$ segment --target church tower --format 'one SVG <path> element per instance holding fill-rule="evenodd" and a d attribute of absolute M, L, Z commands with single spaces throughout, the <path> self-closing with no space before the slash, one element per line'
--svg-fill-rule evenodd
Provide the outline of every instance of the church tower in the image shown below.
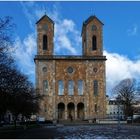
<path fill-rule="evenodd" d="M 54 66 L 54 61 L 49 59 L 53 58 L 54 42 L 54 23 L 52 19 L 51 19 L 46 15 L 45 15 L 36 22 L 37 30 L 37 54 L 35 58 L 36 70 L 36 90 L 37 94 L 44 95 L 44 98 L 41 100 L 40 105 L 40 110 L 39 115 L 40 117 L 44 117 L 45 115 L 45 119 L 47 119 L 51 120 L 55 115 L 53 112 L 55 106 L 54 97 L 54 93 L 55 88 L 54 86 L 55 78 L 54 73 L 55 69 Z"/>
<path fill-rule="evenodd" d="M 45 15 L 36 23 L 37 25 L 37 54 L 40 55 L 46 55 L 50 56 L 53 55 L 53 50 L 54 46 L 53 42 L 54 32 L 54 22 L 46 15 Z"/>
<path fill-rule="evenodd" d="M 82 41 L 83 55 L 86 56 L 102 56 L 103 52 L 102 51 L 102 29 L 103 23 L 95 16 L 90 16 L 84 23 L 83 21 L 82 35 L 81 33 L 82 37 Z"/>

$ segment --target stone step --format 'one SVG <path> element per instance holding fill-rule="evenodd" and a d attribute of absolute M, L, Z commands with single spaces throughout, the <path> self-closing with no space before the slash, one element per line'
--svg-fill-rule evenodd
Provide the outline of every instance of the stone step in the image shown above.
<path fill-rule="evenodd" d="M 90 123 L 88 121 L 76 120 L 70 121 L 72 120 L 59 120 L 59 122 L 57 123 L 62 124 L 85 124 Z"/>

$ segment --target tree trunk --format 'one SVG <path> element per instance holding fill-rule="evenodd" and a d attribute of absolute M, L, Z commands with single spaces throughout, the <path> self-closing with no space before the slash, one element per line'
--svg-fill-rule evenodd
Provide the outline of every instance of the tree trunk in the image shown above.
<path fill-rule="evenodd" d="M 16 130 L 17 126 L 16 122 L 17 120 L 17 116 L 15 116 L 14 121 L 14 127 Z"/>

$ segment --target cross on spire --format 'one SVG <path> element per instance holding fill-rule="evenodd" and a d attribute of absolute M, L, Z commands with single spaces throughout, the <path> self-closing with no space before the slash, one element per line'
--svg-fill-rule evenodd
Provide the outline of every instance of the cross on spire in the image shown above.
<path fill-rule="evenodd" d="M 95 15 L 93 11 L 94 11 L 92 7 L 90 11 L 91 13 L 91 15 Z"/>
<path fill-rule="evenodd" d="M 46 16 L 47 10 L 46 6 L 44 10 L 45 14 Z"/>

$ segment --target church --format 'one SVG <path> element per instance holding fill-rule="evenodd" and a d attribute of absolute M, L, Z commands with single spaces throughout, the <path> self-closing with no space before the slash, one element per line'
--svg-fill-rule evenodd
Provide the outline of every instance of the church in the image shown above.
<path fill-rule="evenodd" d="M 91 120 L 95 118 L 104 118 L 106 114 L 106 79 L 105 68 L 106 56 L 103 55 L 103 23 L 95 16 L 91 16 L 86 19 L 83 23 L 81 35 L 82 43 L 82 55 L 80 56 L 65 55 L 63 56 L 58 55 L 54 55 L 54 46 L 55 48 L 54 39 L 54 21 L 45 14 L 40 20 L 38 20 L 36 24 L 37 28 L 37 54 L 34 59 L 35 63 L 36 83 L 36 93 L 44 96 L 40 103 L 40 110 L 38 116 L 42 117 L 46 120 L 52 120 L 50 121 L 61 120 Z"/>

